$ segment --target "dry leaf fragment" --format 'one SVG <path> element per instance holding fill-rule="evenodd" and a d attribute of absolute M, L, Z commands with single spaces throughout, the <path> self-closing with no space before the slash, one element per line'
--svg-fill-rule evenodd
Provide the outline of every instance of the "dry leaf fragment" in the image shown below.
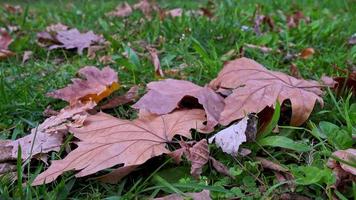
<path fill-rule="evenodd" d="M 171 112 L 179 106 L 179 104 L 184 98 L 189 96 L 198 99 L 199 104 L 203 105 L 207 115 L 208 122 L 205 131 L 212 131 L 214 126 L 216 125 L 219 119 L 219 115 L 222 110 L 224 106 L 223 99 L 220 95 L 216 94 L 213 90 L 207 87 L 201 87 L 190 82 L 182 80 L 167 79 L 164 80 L 147 84 L 148 91 L 137 103 L 133 105 L 133 108 L 146 110 L 152 113 L 159 114 L 165 114 Z"/>
<path fill-rule="evenodd" d="M 82 79 L 76 78 L 71 80 L 73 83 L 64 88 L 48 93 L 47 96 L 55 98 L 61 99 L 70 103 L 70 104 L 74 104 L 80 100 L 84 101 L 84 102 L 92 100 L 98 102 L 104 98 L 108 96 L 119 87 L 117 74 L 114 70 L 109 67 L 106 67 L 101 70 L 93 66 L 88 66 L 81 69 L 77 73 L 86 79 Z"/>
<path fill-rule="evenodd" d="M 209 143 L 211 143 L 215 140 L 215 144 L 223 150 L 223 152 L 227 153 L 233 156 L 237 156 L 239 148 L 239 146 L 243 143 L 247 141 L 247 139 L 245 134 L 246 128 L 247 130 L 248 117 L 244 117 L 243 119 L 236 124 L 231 125 L 231 126 L 220 131 L 213 136 L 209 138 Z"/>
<path fill-rule="evenodd" d="M 350 72 L 347 77 L 335 77 L 334 79 L 337 83 L 334 87 L 338 95 L 339 94 L 340 94 L 346 91 L 347 91 L 351 90 L 354 95 L 356 95 L 356 70 L 351 72 Z"/>
<path fill-rule="evenodd" d="M 339 150 L 333 153 L 332 155 L 343 160 L 351 163 L 355 163 L 356 159 L 356 149 L 354 149 L 350 148 L 350 149 L 343 150 Z M 356 168 L 341 162 L 339 164 L 340 166 L 344 171 L 356 176 Z M 334 159 L 330 158 L 328 162 L 328 166 L 331 168 L 335 168 L 338 165 Z"/>
<path fill-rule="evenodd" d="M 306 48 L 305 50 L 304 48 L 300 54 L 300 58 L 305 59 L 307 59 L 311 57 L 315 52 L 316 51 L 312 48 Z"/>
<path fill-rule="evenodd" d="M 95 34 L 91 31 L 85 33 L 81 33 L 76 29 L 69 29 L 71 30 L 61 31 L 57 32 L 56 39 L 60 44 L 50 45 L 49 50 L 60 48 L 71 49 L 77 49 L 78 55 L 82 55 L 84 49 L 89 47 L 93 45 L 102 44 L 104 44 L 105 41 L 102 36 L 99 36 Z"/>
<path fill-rule="evenodd" d="M 152 47 L 148 46 L 146 47 L 149 52 L 151 59 L 152 62 L 154 66 L 156 75 L 160 77 L 164 77 L 163 71 L 162 71 L 159 58 L 158 55 L 157 49 L 156 49 Z"/>
<path fill-rule="evenodd" d="M 56 33 L 60 31 L 65 31 L 69 29 L 69 27 L 61 23 L 56 23 L 58 24 L 53 24 L 46 27 L 46 31 L 50 33 Z"/>
<path fill-rule="evenodd" d="M 234 178 L 230 173 L 228 168 L 223 164 L 215 159 L 216 158 L 211 157 L 209 158 L 215 170 L 220 173 L 226 176 L 228 176 L 234 179 Z"/>
<path fill-rule="evenodd" d="M 131 15 L 132 11 L 133 11 L 130 5 L 126 2 L 122 3 L 122 4 L 117 6 L 115 10 L 106 14 L 107 16 L 122 17 L 126 17 L 130 15 Z"/>
<path fill-rule="evenodd" d="M 193 177 L 198 178 L 202 172 L 202 169 L 205 164 L 209 161 L 209 153 L 208 144 L 206 140 L 207 139 L 203 139 L 198 142 L 192 147 L 187 149 L 186 154 L 187 159 L 191 161 L 191 173 Z"/>
<path fill-rule="evenodd" d="M 289 170 L 287 169 L 286 169 L 280 165 L 276 163 L 261 157 L 256 157 L 256 160 L 260 161 L 261 164 L 263 168 L 268 169 L 275 171 L 282 172 L 286 172 Z"/>
<path fill-rule="evenodd" d="M 336 86 L 337 82 L 331 77 L 323 75 L 320 80 L 321 80 L 322 83 L 326 86 L 331 87 L 329 88 L 334 88 Z"/>
<path fill-rule="evenodd" d="M 208 190 L 203 190 L 202 192 L 196 193 L 184 193 L 184 196 L 177 194 L 173 194 L 163 197 L 153 199 L 156 200 L 185 200 L 187 196 L 190 200 L 190 198 L 194 200 L 211 200 L 210 195 L 210 191 Z"/>
<path fill-rule="evenodd" d="M 134 10 L 135 9 L 138 9 L 144 14 L 147 19 L 151 19 L 151 15 L 153 11 L 158 11 L 159 9 L 157 5 L 153 4 L 152 4 L 147 0 L 140 0 L 139 2 L 133 5 Z"/>
<path fill-rule="evenodd" d="M 177 17 L 181 17 L 183 13 L 183 9 L 179 8 L 174 8 L 176 9 L 172 9 L 165 12 L 165 15 L 169 16 L 173 18 Z"/>
<path fill-rule="evenodd" d="M 244 46 L 248 48 L 255 49 L 257 49 L 264 53 L 268 53 L 273 51 L 273 49 L 265 46 L 261 46 L 250 44 L 245 44 Z M 278 49 L 277 53 L 279 51 Z"/>
<path fill-rule="evenodd" d="M 66 171 L 75 170 L 80 171 L 75 175 L 78 177 L 89 175 L 118 164 L 123 164 L 123 167 L 131 167 L 143 164 L 144 162 L 153 157 L 170 152 L 165 145 L 171 141 L 176 134 L 190 138 L 190 129 L 200 129 L 204 127 L 203 123 L 206 119 L 203 110 L 195 109 L 191 110 L 183 110 L 160 116 L 148 115 L 144 118 L 131 121 L 119 119 L 103 113 L 99 113 L 89 116 L 85 122 L 85 126 L 81 128 L 72 128 L 71 131 L 80 141 L 77 143 L 78 147 L 67 155 L 63 160 L 55 160 L 49 168 L 34 179 L 33 185 L 38 185 L 54 181 L 57 177 Z"/>
<path fill-rule="evenodd" d="M 137 86 L 132 86 L 127 93 L 121 96 L 118 96 L 111 99 L 106 103 L 104 105 L 100 106 L 100 109 L 109 109 L 114 108 L 120 105 L 126 104 L 133 101 L 137 98 L 138 98 L 138 91 L 139 87 Z"/>
<path fill-rule="evenodd" d="M 6 11 L 12 14 L 21 14 L 23 11 L 22 7 L 20 5 L 16 5 L 4 4 L 4 7 Z"/>
<path fill-rule="evenodd" d="M 240 58 L 226 63 L 216 79 L 212 80 L 210 84 L 211 87 L 217 90 L 222 89 L 232 89 L 232 94 L 225 98 L 225 106 L 223 112 L 221 113 L 219 122 L 223 125 L 227 125 L 231 122 L 241 118 L 245 116 L 245 113 L 258 113 L 268 106 L 273 106 L 277 100 L 282 103 L 283 101 L 288 99 L 291 101 L 292 111 L 291 124 L 297 126 L 305 122 L 308 118 L 314 107 L 316 100 L 323 106 L 323 101 L 320 96 L 322 93 L 320 84 L 315 81 L 301 79 L 297 79 L 280 72 L 270 71 L 266 69 L 261 65 L 253 60 L 246 58 Z"/>
<path fill-rule="evenodd" d="M 31 51 L 25 51 L 23 55 L 22 61 L 22 65 L 23 64 L 30 59 L 33 54 L 33 52 Z"/>
<path fill-rule="evenodd" d="M 287 16 L 287 24 L 288 28 L 294 28 L 298 27 L 298 26 L 300 22 L 300 21 L 304 20 L 305 22 L 309 22 L 310 20 L 309 18 L 304 16 L 304 15 L 301 11 L 297 11 L 295 12 L 291 15 Z"/>
<path fill-rule="evenodd" d="M 302 78 L 298 68 L 295 64 L 292 63 L 290 66 L 290 72 L 291 76 L 296 77 L 294 78 L 300 79 Z"/>
<path fill-rule="evenodd" d="M 8 47 L 12 42 L 13 41 L 10 35 L 5 31 L 0 31 L 0 60 L 7 58 L 15 54 L 9 50 L 8 51 Z"/>
<path fill-rule="evenodd" d="M 261 29 L 261 25 L 266 24 L 267 24 L 272 32 L 274 29 L 274 25 L 275 27 L 273 19 L 269 16 L 262 15 L 258 15 L 255 17 L 254 24 L 254 31 L 257 35 L 261 35 L 262 33 Z"/>

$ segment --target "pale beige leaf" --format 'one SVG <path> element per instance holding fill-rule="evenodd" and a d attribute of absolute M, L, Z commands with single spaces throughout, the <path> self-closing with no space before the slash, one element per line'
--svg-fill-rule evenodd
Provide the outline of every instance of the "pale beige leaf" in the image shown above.
<path fill-rule="evenodd" d="M 166 144 L 170 142 L 175 135 L 179 135 L 190 138 L 190 129 L 200 129 L 204 127 L 203 123 L 206 119 L 203 110 L 195 109 L 190 110 L 183 110 L 160 116 L 148 116 L 144 119 L 138 119 L 131 121 L 119 119 L 103 113 L 98 113 L 95 115 L 89 116 L 85 122 L 85 126 L 81 128 L 72 128 L 71 131 L 80 141 L 77 143 L 78 147 L 67 155 L 63 160 L 59 160 L 53 161 L 51 166 L 34 180 L 33 185 L 38 185 L 54 181 L 58 176 L 67 171 L 74 170 L 79 171 L 75 176 L 80 177 L 92 174 L 104 169 L 112 167 L 119 164 L 123 164 L 123 167 L 130 167 L 140 165 L 152 157 L 171 152 L 166 148 Z"/>
<path fill-rule="evenodd" d="M 117 74 L 114 70 L 109 67 L 106 67 L 101 70 L 93 66 L 86 66 L 88 67 L 81 68 L 78 72 L 80 76 L 84 77 L 84 79 L 72 79 L 73 83 L 64 88 L 46 94 L 51 97 L 61 99 L 70 103 L 70 104 L 74 104 L 80 100 L 84 101 L 88 101 L 92 100 L 98 102 L 109 95 L 119 87 Z"/>
<path fill-rule="evenodd" d="M 223 152 L 227 153 L 233 156 L 235 156 L 238 154 L 239 146 L 243 143 L 247 141 L 247 139 L 245 133 L 247 126 L 248 121 L 248 117 L 245 117 L 236 124 L 231 125 L 231 126 L 220 131 L 213 136 L 209 138 L 209 143 L 211 143 L 215 140 L 215 144 L 223 150 Z"/>
<path fill-rule="evenodd" d="M 220 113 L 224 106 L 223 99 L 220 95 L 216 94 L 213 90 L 207 87 L 201 87 L 190 82 L 182 80 L 167 79 L 164 80 L 147 84 L 148 91 L 137 103 L 133 105 L 134 108 L 142 110 L 146 110 L 152 113 L 159 114 L 165 114 L 171 112 L 175 109 L 179 107 L 179 103 L 186 97 L 193 97 L 197 99 L 199 104 L 203 105 L 206 112 L 208 121 L 206 126 L 205 131 L 212 131 L 214 126 L 218 123 Z"/>
<path fill-rule="evenodd" d="M 274 106 L 277 100 L 281 103 L 287 99 L 291 100 L 292 110 L 291 124 L 297 126 L 302 124 L 307 120 L 313 109 L 316 101 L 323 105 L 323 101 L 320 96 L 322 93 L 320 84 L 315 81 L 297 79 L 280 72 L 270 71 L 265 68 L 261 65 L 253 60 L 246 58 L 240 58 L 226 63 L 216 79 L 213 80 L 210 84 L 211 87 L 217 90 L 221 88 L 224 89 L 232 89 L 234 92 L 225 99 L 225 106 L 219 121 L 223 125 L 227 125 L 231 122 L 244 117 L 246 113 L 258 113 L 268 106 Z"/>

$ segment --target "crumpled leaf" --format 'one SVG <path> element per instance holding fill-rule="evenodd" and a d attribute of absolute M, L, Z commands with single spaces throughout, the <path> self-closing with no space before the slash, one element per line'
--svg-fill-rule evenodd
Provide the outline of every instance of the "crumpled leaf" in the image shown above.
<path fill-rule="evenodd" d="M 165 15 L 169 16 L 173 18 L 177 17 L 181 17 L 183 13 L 183 9 L 179 8 L 174 8 L 176 9 L 172 9 L 165 12 Z"/>
<path fill-rule="evenodd" d="M 178 194 L 173 194 L 163 197 L 153 199 L 155 200 L 184 200 L 188 197 L 194 200 L 211 200 L 210 195 L 210 191 L 208 190 L 203 190 L 202 192 L 196 193 L 184 193 L 184 196 L 182 196 Z"/>
<path fill-rule="evenodd" d="M 246 58 L 240 58 L 226 63 L 216 79 L 211 81 L 210 86 L 218 91 L 221 90 L 232 90 L 232 94 L 231 94 L 225 98 L 225 106 L 223 112 L 221 113 L 219 122 L 223 125 L 227 125 L 234 120 L 244 117 L 245 113 L 258 113 L 268 106 L 273 107 L 277 100 L 281 103 L 285 100 L 289 99 L 291 101 L 292 109 L 291 124 L 297 126 L 302 124 L 307 120 L 313 109 L 316 101 L 323 105 L 323 101 L 320 95 L 322 95 L 321 86 L 318 82 L 309 80 L 297 79 L 280 72 L 270 71 L 265 68 L 261 65 L 253 60 Z"/>
<path fill-rule="evenodd" d="M 115 10 L 110 12 L 106 14 L 107 16 L 122 17 L 126 17 L 130 15 L 131 15 L 131 14 L 133 10 L 130 5 L 126 2 L 122 3 L 122 4 L 117 6 Z"/>
<path fill-rule="evenodd" d="M 198 178 L 202 172 L 202 169 L 205 164 L 209 161 L 209 153 L 208 144 L 206 140 L 207 139 L 202 139 L 190 148 L 189 147 L 185 153 L 185 154 L 188 160 L 191 161 L 191 173 L 193 177 Z"/>
<path fill-rule="evenodd" d="M 151 59 L 152 62 L 154 66 L 156 75 L 160 77 L 164 77 L 164 74 L 161 68 L 160 61 L 158 55 L 157 49 L 156 49 L 152 47 L 148 46 L 146 47 L 149 52 Z"/>
<path fill-rule="evenodd" d="M 63 140 L 64 135 L 68 132 L 68 126 L 75 127 L 81 126 L 86 116 L 85 110 L 86 111 L 93 108 L 97 104 L 90 102 L 86 104 L 77 103 L 76 105 L 66 107 L 60 111 L 58 115 L 47 118 L 44 122 L 39 125 L 31 130 L 31 134 L 25 136 L 16 140 L 12 141 L 2 142 L 0 143 L 1 149 L 6 150 L 0 152 L 1 156 L 0 157 L 4 160 L 7 160 L 2 157 L 9 159 L 17 159 L 18 150 L 18 146 L 21 146 L 22 155 L 22 159 L 25 160 L 33 156 L 34 156 L 52 151 L 58 151 Z M 11 152 L 7 151 L 11 148 Z"/>
<path fill-rule="evenodd" d="M 213 136 L 208 139 L 209 143 L 211 143 L 215 141 L 215 144 L 223 150 L 223 152 L 227 153 L 233 156 L 237 156 L 238 154 L 239 146 L 243 143 L 247 141 L 247 136 L 246 138 L 245 132 L 247 128 L 248 121 L 248 117 L 244 117 L 243 119 L 236 124 L 231 125 L 231 126 L 220 131 Z"/>
<path fill-rule="evenodd" d="M 119 119 L 100 112 L 95 115 L 89 116 L 85 122 L 85 126 L 81 128 L 72 128 L 71 131 L 80 141 L 77 143 L 78 147 L 67 155 L 63 160 L 55 160 L 49 168 L 34 179 L 33 185 L 38 185 L 54 181 L 57 177 L 66 171 L 75 170 L 80 171 L 75 175 L 78 177 L 89 175 L 118 164 L 123 164 L 122 168 L 125 169 L 142 164 L 151 158 L 166 153 L 171 152 L 166 148 L 166 144 L 172 141 L 173 137 L 178 134 L 185 137 L 190 138 L 190 129 L 200 129 L 204 126 L 203 123 L 206 119 L 203 110 L 196 109 L 182 110 L 174 112 L 170 114 L 160 116 L 148 115 L 144 118 L 131 121 Z"/>
<path fill-rule="evenodd" d="M 259 14 L 255 17 L 254 24 L 254 31 L 257 35 L 261 35 L 262 33 L 261 29 L 261 25 L 266 24 L 267 24 L 272 32 L 274 29 L 274 25 L 275 27 L 273 19 L 269 16 L 263 15 L 259 15 Z"/>
<path fill-rule="evenodd" d="M 55 98 L 61 99 L 70 103 L 70 104 L 74 104 L 80 100 L 84 102 L 94 100 L 92 101 L 98 102 L 104 98 L 110 95 L 111 93 L 119 88 L 117 73 L 112 69 L 110 67 L 106 67 L 101 70 L 93 66 L 88 66 L 80 69 L 77 73 L 86 79 L 82 79 L 76 78 L 71 80 L 73 83 L 64 88 L 48 93 L 47 96 Z"/>
<path fill-rule="evenodd" d="M 56 44 L 49 46 L 49 50 L 60 48 L 71 49 L 77 49 L 78 54 L 82 55 L 83 51 L 85 48 L 89 48 L 90 46 L 100 44 L 104 44 L 105 41 L 103 37 L 95 34 L 91 31 L 84 33 L 80 33 L 75 27 L 74 29 L 70 29 L 65 31 L 58 31 L 55 37 L 56 39 L 60 44 Z"/>
<path fill-rule="evenodd" d="M 12 42 L 13 41 L 11 37 L 8 33 L 4 31 L 0 31 L 0 60 L 7 58 L 15 54 L 12 51 L 8 50 L 8 47 Z"/>
<path fill-rule="evenodd" d="M 201 87 L 190 82 L 182 80 L 168 79 L 164 80 L 147 84 L 148 91 L 137 103 L 133 105 L 133 108 L 146 110 L 152 113 L 159 114 L 159 115 L 164 114 L 171 112 L 179 106 L 179 104 L 184 98 L 189 96 L 198 99 L 199 104 L 203 105 L 204 108 L 207 115 L 207 125 L 204 131 L 212 131 L 214 126 L 217 125 L 219 119 L 219 115 L 222 110 L 224 106 L 223 99 L 220 95 L 216 94 L 213 90 L 207 87 Z"/>
<path fill-rule="evenodd" d="M 344 77 L 334 77 L 334 79 L 336 82 L 334 89 L 336 90 L 337 94 L 340 94 L 350 90 L 352 91 L 353 95 L 356 95 L 356 70 L 349 72 L 348 76 Z"/>
<path fill-rule="evenodd" d="M 288 15 L 287 18 L 287 24 L 288 28 L 294 28 L 298 27 L 299 23 L 302 21 L 309 22 L 310 20 L 310 18 L 309 17 L 305 17 L 303 13 L 300 11 L 295 11 L 292 15 Z"/>
<path fill-rule="evenodd" d="M 151 19 L 152 16 L 151 15 L 153 11 L 158 11 L 159 9 L 157 5 L 153 3 L 151 3 L 147 0 L 140 0 L 139 2 L 133 5 L 133 8 L 136 9 L 140 10 L 145 16 L 147 19 Z"/>
<path fill-rule="evenodd" d="M 23 55 L 22 61 L 22 65 L 23 64 L 27 61 L 32 57 L 33 53 L 32 51 L 25 51 Z"/>
<path fill-rule="evenodd" d="M 327 161 L 327 166 L 333 170 L 333 174 L 335 175 L 336 179 L 335 186 L 338 187 L 342 185 L 351 183 L 355 181 L 356 181 L 356 168 L 349 165 L 345 163 L 339 162 L 333 159 L 334 158 L 329 158 L 328 163 Z M 355 163 L 356 159 L 356 150 L 351 148 L 349 149 L 343 150 L 339 150 L 333 153 L 332 155 L 340 159 L 350 163 Z"/>
<path fill-rule="evenodd" d="M 105 104 L 100 106 L 100 109 L 109 109 L 117 107 L 117 106 L 126 104 L 131 102 L 138 98 L 138 91 L 139 87 L 135 85 L 136 86 L 131 87 L 127 93 L 123 95 L 115 97 L 111 99 L 106 103 Z"/>
<path fill-rule="evenodd" d="M 256 157 L 256 160 L 260 161 L 261 164 L 263 168 L 268 169 L 279 172 L 286 172 L 289 170 L 276 163 L 261 157 Z"/>

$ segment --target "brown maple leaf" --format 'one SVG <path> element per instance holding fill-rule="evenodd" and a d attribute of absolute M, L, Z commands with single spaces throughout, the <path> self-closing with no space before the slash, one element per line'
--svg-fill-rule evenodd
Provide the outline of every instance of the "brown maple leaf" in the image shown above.
<path fill-rule="evenodd" d="M 112 167 L 118 164 L 123 164 L 122 168 L 129 172 L 131 167 L 135 167 L 142 164 L 152 157 L 158 156 L 170 152 L 166 147 L 167 143 L 171 142 L 175 135 L 180 135 L 191 139 L 190 129 L 199 129 L 203 127 L 203 123 L 206 119 L 203 110 L 195 109 L 191 110 L 180 110 L 167 115 L 157 116 L 150 115 L 145 118 L 131 121 L 119 119 L 107 114 L 101 112 L 88 117 L 82 128 L 72 128 L 71 131 L 80 141 L 77 143 L 78 147 L 67 155 L 63 160 L 55 160 L 49 168 L 34 179 L 33 185 L 38 185 L 54 181 L 58 176 L 67 171 L 74 170 L 80 171 L 75 176 L 80 177 L 92 174 L 104 169 Z"/>
<path fill-rule="evenodd" d="M 126 2 L 122 3 L 122 4 L 117 6 L 115 10 L 110 12 L 106 14 L 107 16 L 122 17 L 126 17 L 130 15 L 131 15 L 131 14 L 133 10 L 131 6 Z"/>
<path fill-rule="evenodd" d="M 320 96 L 322 93 L 320 84 L 315 81 L 297 79 L 280 72 L 270 71 L 265 68 L 261 65 L 253 60 L 246 58 L 240 58 L 226 63 L 217 78 L 210 82 L 210 86 L 217 90 L 232 90 L 232 94 L 225 98 L 225 106 L 223 112 L 221 113 L 219 122 L 223 125 L 227 125 L 231 122 L 244 117 L 246 113 L 258 113 L 268 106 L 273 107 L 277 100 L 281 103 L 288 99 L 291 101 L 292 109 L 291 124 L 297 126 L 302 124 L 307 120 L 313 109 L 316 101 L 323 105 L 323 101 Z"/>
<path fill-rule="evenodd" d="M 164 80 L 147 84 L 148 91 L 137 103 L 133 105 L 133 108 L 146 110 L 152 113 L 159 114 L 166 114 L 171 112 L 178 107 L 181 101 L 186 97 L 193 97 L 197 99 L 199 103 L 203 106 L 207 115 L 207 125 L 204 130 L 208 131 L 212 131 L 215 125 L 217 125 L 219 119 L 219 115 L 222 110 L 224 106 L 223 99 L 220 95 L 216 94 L 213 90 L 207 87 L 201 87 L 190 82 L 182 80 L 167 79 Z"/>
<path fill-rule="evenodd" d="M 58 151 L 62 143 L 64 135 L 67 133 L 69 126 L 81 126 L 84 118 L 85 119 L 86 115 L 85 111 L 93 108 L 97 104 L 90 102 L 86 104 L 77 103 L 76 105 L 66 107 L 59 112 L 58 115 L 47 118 L 44 122 L 39 125 L 31 130 L 31 134 L 25 136 L 16 140 L 12 141 L 0 142 L 1 149 L 3 149 L 6 151 L 0 151 L 0 160 L 13 159 L 17 159 L 18 151 L 18 147 L 21 146 L 21 151 L 22 159 L 25 160 L 32 156 L 36 156 L 40 154 L 47 153 L 51 151 Z"/>
<path fill-rule="evenodd" d="M 183 195 L 179 194 L 173 194 L 166 196 L 158 198 L 153 199 L 155 200 L 184 200 L 188 198 L 188 199 L 197 200 L 211 200 L 210 193 L 210 191 L 208 190 L 203 190 L 202 192 L 194 193 L 184 193 Z"/>
<path fill-rule="evenodd" d="M 4 31 L 0 31 L 0 60 L 7 58 L 15 54 L 12 51 L 8 50 L 8 47 L 12 42 L 13 41 L 11 37 L 8 33 Z"/>
<path fill-rule="evenodd" d="M 86 79 L 82 79 L 76 78 L 71 80 L 73 83 L 64 88 L 48 93 L 47 96 L 55 98 L 61 99 L 70 103 L 70 104 L 74 104 L 80 100 L 84 101 L 84 102 L 92 100 L 98 102 L 104 98 L 110 95 L 111 93 L 119 88 L 118 81 L 117 73 L 112 69 L 110 67 L 106 67 L 101 70 L 95 67 L 91 66 L 86 67 L 82 68 L 77 73 Z"/>

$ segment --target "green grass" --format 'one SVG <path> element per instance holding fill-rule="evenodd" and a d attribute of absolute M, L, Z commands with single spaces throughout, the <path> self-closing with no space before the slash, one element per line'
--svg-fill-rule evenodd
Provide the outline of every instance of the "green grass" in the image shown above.
<path fill-rule="evenodd" d="M 39 1 L 18 2 L 23 6 L 24 12 L 18 15 L 9 14 L 0 8 L 0 27 L 11 25 L 19 26 L 19 32 L 11 33 L 14 40 L 10 47 L 17 55 L 6 60 L 0 61 L 0 139 L 15 139 L 27 134 L 29 130 L 44 120 L 42 112 L 49 105 L 56 109 L 64 107 L 65 103 L 44 96 L 49 91 L 64 87 L 81 67 L 89 65 L 104 67 L 97 59 L 89 60 L 86 55 L 80 56 L 69 51 L 57 50 L 49 52 L 36 44 L 36 33 L 45 29 L 47 25 L 59 22 L 83 31 L 91 30 L 102 35 L 112 44 L 102 55 L 112 55 L 116 63 L 109 65 L 117 71 L 123 88 L 117 92 L 122 93 L 132 85 L 139 84 L 142 92 L 148 82 L 157 80 L 147 54 L 137 43 L 142 40 L 155 45 L 160 52 L 161 63 L 164 70 L 177 68 L 184 63 L 188 66 L 183 71 L 184 76 L 171 76 L 175 78 L 186 79 L 201 85 L 206 84 L 215 77 L 225 61 L 229 59 L 225 54 L 231 50 L 238 51 L 245 43 L 268 46 L 274 49 L 283 49 L 283 52 L 297 53 L 305 48 L 312 47 L 316 52 L 312 58 L 305 60 L 298 59 L 294 61 L 304 78 L 317 80 L 324 74 L 335 76 L 340 74 L 332 65 L 345 68 L 356 64 L 356 46 L 347 45 L 347 40 L 356 31 L 356 4 L 352 1 L 291 1 L 287 3 L 283 1 L 212 1 L 215 5 L 215 17 L 211 20 L 203 16 L 185 16 L 175 19 L 168 18 L 161 22 L 157 15 L 150 21 L 142 20 L 142 13 L 136 12 L 126 19 L 105 17 L 105 13 L 112 10 L 119 3 L 114 1 Z M 298 143 L 296 149 L 279 148 L 282 144 L 272 145 L 266 141 L 262 144 L 250 143 L 243 145 L 254 151 L 249 157 L 233 159 L 211 145 L 212 155 L 228 166 L 237 179 L 233 180 L 219 175 L 209 167 L 205 168 L 201 181 L 194 180 L 189 174 L 189 163 L 185 162 L 179 167 L 166 157 L 160 157 L 149 161 L 138 170 L 115 185 L 106 184 L 86 178 L 75 179 L 72 173 L 67 173 L 52 184 L 36 187 L 32 187 L 16 182 L 12 183 L 6 178 L 0 178 L 0 199 L 69 199 L 142 199 L 175 192 L 198 191 L 209 188 L 214 199 L 225 199 L 231 197 L 239 197 L 243 199 L 275 198 L 287 190 L 283 187 L 286 183 L 279 183 L 270 171 L 261 169 L 254 157 L 257 155 L 277 161 L 290 169 L 296 178 L 296 192 L 314 199 L 331 199 L 334 191 L 341 198 L 352 198 L 351 184 L 344 190 L 336 191 L 330 187 L 335 180 L 330 169 L 325 165 L 333 150 L 350 148 L 354 143 L 350 137 L 355 134 L 356 112 L 355 97 L 337 96 L 330 91 L 324 96 L 325 104 L 324 108 L 317 106 L 308 122 L 302 127 L 282 126 L 278 135 Z M 263 54 L 257 50 L 246 49 L 245 56 L 253 59 L 270 69 L 289 73 L 290 63 L 283 62 L 284 54 L 273 53 Z M 274 19 L 277 31 L 269 32 L 257 37 L 253 30 L 241 31 L 242 26 L 253 27 L 253 15 L 257 7 L 261 8 L 261 13 L 270 16 Z M 192 10 L 207 6 L 208 1 L 180 1 L 159 1 L 161 7 L 166 8 L 180 7 L 186 10 Z M 45 167 L 42 163 L 34 161 L 26 165 L 18 166 L 18 171 L 23 173 L 22 180 L 30 182 Z M 310 23 L 301 23 L 296 29 L 287 29 L 285 15 L 300 10 L 311 19 Z M 129 106 L 125 105 L 115 109 L 112 113 L 118 117 L 130 119 L 136 117 Z M 138 60 L 132 57 L 128 59 L 121 55 L 131 47 L 139 53 Z M 22 53 L 27 50 L 34 51 L 33 58 L 22 65 Z M 49 158 L 59 159 L 62 154 L 52 153 Z M 54 60 L 59 58 L 64 60 L 58 64 Z M 305 152 L 298 144 L 309 149 Z M 259 192 L 262 186 L 266 192 Z"/>

